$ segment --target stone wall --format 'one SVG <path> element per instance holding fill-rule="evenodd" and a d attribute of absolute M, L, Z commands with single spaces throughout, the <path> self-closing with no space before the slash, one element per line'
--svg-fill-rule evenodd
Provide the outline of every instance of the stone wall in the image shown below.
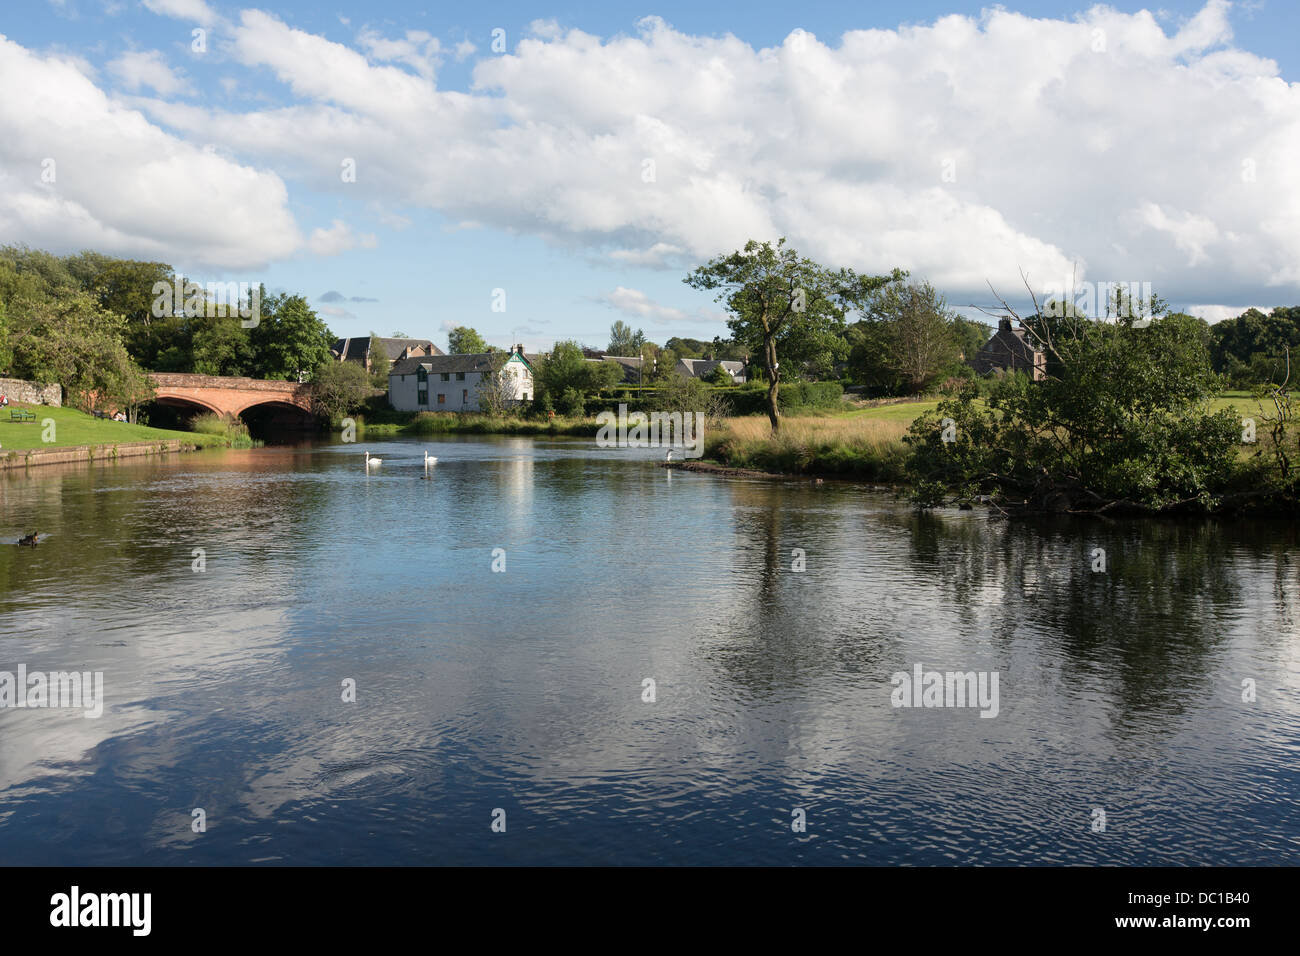
<path fill-rule="evenodd" d="M 4 394 L 11 403 L 37 404 L 57 407 L 61 406 L 63 394 L 62 386 L 58 384 L 42 385 L 16 379 L 0 378 L 0 393 Z"/>

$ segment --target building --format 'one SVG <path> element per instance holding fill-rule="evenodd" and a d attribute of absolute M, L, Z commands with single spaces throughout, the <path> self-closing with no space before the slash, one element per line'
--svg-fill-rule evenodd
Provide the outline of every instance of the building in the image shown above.
<path fill-rule="evenodd" d="M 717 367 L 721 366 L 731 377 L 733 383 L 740 384 L 746 382 L 745 366 L 743 362 L 726 360 L 680 359 L 677 364 L 676 371 L 688 377 L 703 379 L 709 377 Z"/>
<path fill-rule="evenodd" d="M 448 411 L 463 412 L 480 410 L 480 390 L 486 377 L 492 375 L 499 366 L 507 379 L 507 402 L 529 402 L 534 395 L 532 366 L 524 354 L 522 345 L 515 345 L 509 353 L 495 352 L 475 354 L 429 355 L 414 355 L 397 360 L 390 369 L 388 395 L 390 405 L 398 411 Z"/>
<path fill-rule="evenodd" d="M 1024 328 L 1013 328 L 1009 318 L 1002 318 L 999 322 L 999 329 L 970 362 L 977 374 L 986 374 L 995 370 L 1028 372 L 1035 381 L 1043 380 L 1046 373 L 1046 354 L 1032 342 Z"/>
<path fill-rule="evenodd" d="M 353 361 L 364 365 L 368 372 L 374 372 L 372 357 L 376 345 L 380 346 L 388 359 L 389 367 L 401 359 L 418 355 L 443 355 L 442 351 L 428 339 L 373 337 L 367 336 L 353 338 L 337 339 L 330 353 L 339 361 Z"/>

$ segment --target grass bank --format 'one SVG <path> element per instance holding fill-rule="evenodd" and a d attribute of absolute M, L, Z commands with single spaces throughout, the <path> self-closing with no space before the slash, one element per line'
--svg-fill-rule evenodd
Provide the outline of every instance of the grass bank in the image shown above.
<path fill-rule="evenodd" d="M 928 398 L 919 400 L 882 404 L 834 414 L 784 415 L 779 433 L 773 438 L 767 417 L 751 416 L 727 419 L 724 427 L 706 434 L 705 460 L 730 468 L 786 474 L 831 476 L 887 483 L 905 482 L 904 465 L 909 450 L 902 440 L 913 420 L 936 409 L 941 399 Z M 1212 400 L 1212 409 L 1228 408 L 1245 417 L 1259 416 L 1262 408 L 1248 392 L 1227 392 Z M 1241 452 L 1243 458 L 1252 452 L 1246 445 Z"/>
<path fill-rule="evenodd" d="M 193 432 L 153 428 L 147 426 L 101 419 L 72 408 L 16 404 L 0 409 L 0 452 L 50 448 L 105 445 L 168 440 L 179 440 L 199 446 L 223 446 L 229 443 L 223 436 Z M 10 409 L 29 411 L 36 416 L 35 422 L 10 422 Z"/>
<path fill-rule="evenodd" d="M 383 416 L 383 420 L 359 420 L 358 433 L 370 437 L 384 437 L 393 435 L 492 434 L 534 436 L 561 436 L 594 437 L 599 427 L 593 417 L 589 419 L 557 417 L 549 421 L 448 412 L 444 413 L 422 412 L 402 414 L 398 413 Z"/>
<path fill-rule="evenodd" d="M 918 411 L 905 419 L 897 415 L 874 417 L 867 413 L 871 411 L 828 417 L 784 417 L 778 434 L 773 437 L 767 418 L 749 417 L 727 419 L 722 428 L 706 433 L 705 459 L 733 468 L 787 474 L 823 475 L 887 483 L 903 482 L 907 449 L 901 440 Z"/>

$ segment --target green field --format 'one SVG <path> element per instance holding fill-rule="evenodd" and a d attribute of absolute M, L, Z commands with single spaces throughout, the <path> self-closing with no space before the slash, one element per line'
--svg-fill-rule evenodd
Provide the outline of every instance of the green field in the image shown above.
<path fill-rule="evenodd" d="M 190 432 L 159 429 L 133 424 L 100 419 L 72 408 L 15 404 L 0 409 L 0 455 L 7 451 L 175 439 L 179 439 L 199 445 L 225 445 L 224 439 Z M 36 422 L 15 423 L 10 421 L 10 412 L 13 408 L 29 411 L 36 415 Z M 53 419 L 54 441 L 43 441 L 47 419 Z"/>
<path fill-rule="evenodd" d="M 846 417 L 868 419 L 909 424 L 921 415 L 935 410 L 941 402 L 937 399 L 883 405 L 862 409 L 856 409 L 847 413 Z M 1249 392 L 1226 392 L 1215 398 L 1211 404 L 1212 409 L 1230 408 L 1244 416 L 1258 416 L 1262 410 L 1259 404 Z"/>

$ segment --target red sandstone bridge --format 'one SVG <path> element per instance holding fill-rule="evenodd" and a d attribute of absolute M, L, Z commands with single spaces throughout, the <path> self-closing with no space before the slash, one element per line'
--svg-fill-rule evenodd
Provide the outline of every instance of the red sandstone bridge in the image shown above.
<path fill-rule="evenodd" d="M 310 414 L 310 394 L 308 385 L 291 382 L 179 373 L 148 373 L 155 389 L 156 403 L 182 409 L 209 411 L 221 416 L 236 417 L 250 413 L 258 417 L 268 417 L 277 422 L 288 424 L 303 424 Z"/>

